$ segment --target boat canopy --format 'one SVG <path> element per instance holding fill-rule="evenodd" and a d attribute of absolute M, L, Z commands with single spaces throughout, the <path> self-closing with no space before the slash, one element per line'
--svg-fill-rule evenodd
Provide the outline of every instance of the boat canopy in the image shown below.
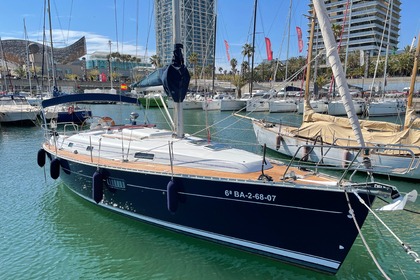
<path fill-rule="evenodd" d="M 41 106 L 44 108 L 53 106 L 66 103 L 71 103 L 83 101 L 100 101 L 119 102 L 137 104 L 138 100 L 134 98 L 126 96 L 113 94 L 97 93 L 84 93 L 82 94 L 72 94 L 64 95 L 44 100 L 41 102 Z"/>

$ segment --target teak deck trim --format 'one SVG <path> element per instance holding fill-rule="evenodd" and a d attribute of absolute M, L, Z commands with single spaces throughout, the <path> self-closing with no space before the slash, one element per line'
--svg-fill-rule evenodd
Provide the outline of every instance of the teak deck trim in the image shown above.
<path fill-rule="evenodd" d="M 108 166 L 112 168 L 123 169 L 130 169 L 134 171 L 139 171 L 158 172 L 172 174 L 171 166 L 162 164 L 150 163 L 139 161 L 134 162 L 132 161 L 113 160 L 104 158 L 92 157 L 85 155 L 77 154 L 67 151 L 61 150 L 52 145 L 46 143 L 42 146 L 46 151 L 54 155 L 67 159 L 84 163 L 91 165 L 102 167 Z M 280 180 L 285 172 L 287 167 L 286 165 L 280 165 L 273 163 L 273 167 L 270 169 L 264 170 L 264 174 L 272 177 L 274 181 L 272 182 L 283 182 L 296 183 L 310 185 L 321 185 L 327 183 L 330 187 L 337 181 L 330 178 L 316 175 L 311 172 L 303 171 L 294 167 L 289 167 L 289 172 L 293 171 L 298 178 L 295 180 L 292 179 Z M 185 167 L 173 166 L 173 175 L 186 175 L 202 177 L 211 177 L 229 179 L 251 181 L 257 181 L 261 173 L 260 171 L 247 173 L 236 173 L 219 171 L 206 169 Z"/>

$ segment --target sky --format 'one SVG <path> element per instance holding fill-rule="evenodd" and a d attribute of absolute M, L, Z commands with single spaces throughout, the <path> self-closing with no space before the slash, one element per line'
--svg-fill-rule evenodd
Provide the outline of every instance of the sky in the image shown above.
<path fill-rule="evenodd" d="M 153 0 L 50 0 L 54 47 L 63 47 L 71 44 L 82 37 L 86 37 L 88 55 L 96 51 L 113 52 L 117 51 L 125 54 L 150 56 L 156 53 L 155 41 Z M 301 55 L 306 56 L 308 22 L 304 14 L 308 14 L 308 6 L 309 0 L 293 0 L 291 9 L 289 0 L 258 0 L 257 16 L 255 65 L 266 59 L 265 37 L 270 38 L 274 58 L 284 59 Z M 227 57 L 224 40 L 228 41 L 230 58 L 236 58 L 239 65 L 243 59 L 241 52 L 243 44 L 252 42 L 253 17 L 255 0 L 218 0 L 217 8 L 216 69 L 221 67 L 229 71 L 230 67 Z M 2 12 L 0 18 L 0 36 L 1 40 L 12 39 L 26 39 L 42 43 L 45 28 L 49 43 L 49 29 L 48 18 L 44 16 L 44 0 L 16 0 L 2 6 Z M 401 0 L 401 16 L 399 49 L 412 44 L 413 37 L 418 36 L 420 29 L 420 0 Z M 304 49 L 300 54 L 298 50 L 296 27 L 300 27 L 303 33 Z M 290 26 L 290 36 L 288 36 L 288 26 Z M 289 24 L 289 10 L 291 15 Z"/>

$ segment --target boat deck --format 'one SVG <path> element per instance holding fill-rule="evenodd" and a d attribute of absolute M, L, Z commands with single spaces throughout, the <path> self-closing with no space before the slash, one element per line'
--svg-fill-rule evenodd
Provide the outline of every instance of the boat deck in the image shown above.
<path fill-rule="evenodd" d="M 136 171 L 143 171 L 153 173 L 165 173 L 170 174 L 172 173 L 170 165 L 151 163 L 140 161 L 128 161 L 108 159 L 106 158 L 91 157 L 87 155 L 75 154 L 68 151 L 60 150 L 56 151 L 55 146 L 45 143 L 42 147 L 49 153 L 68 160 L 103 167 Z M 294 167 L 291 167 L 287 170 L 287 165 L 272 163 L 273 167 L 264 171 L 265 175 L 272 177 L 273 181 L 277 183 L 284 182 L 299 184 L 305 184 L 314 186 L 318 185 L 327 186 L 337 186 L 337 180 L 327 176 L 321 176 L 308 171 L 304 171 Z M 184 175 L 198 177 L 208 177 L 229 180 L 258 181 L 258 178 L 261 174 L 261 172 L 238 173 L 218 171 L 206 169 L 194 168 L 177 166 L 173 166 L 173 175 Z M 297 179 L 292 178 L 282 179 L 286 171 L 286 169 L 288 174 L 293 171 Z"/>

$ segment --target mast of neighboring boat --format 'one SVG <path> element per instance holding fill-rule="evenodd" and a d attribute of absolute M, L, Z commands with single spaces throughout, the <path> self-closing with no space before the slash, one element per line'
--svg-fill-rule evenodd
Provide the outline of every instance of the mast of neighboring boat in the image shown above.
<path fill-rule="evenodd" d="M 257 0 L 255 0 L 254 5 L 254 11 L 253 32 L 252 51 L 251 70 L 251 80 L 249 88 L 249 92 L 251 97 L 252 97 L 253 86 L 254 74 L 254 65 L 255 47 L 255 41 L 256 25 L 257 7 Z"/>
<path fill-rule="evenodd" d="M 288 21 L 288 32 L 287 41 L 286 58 L 285 75 L 285 79 L 283 80 L 287 82 L 288 78 L 288 66 L 289 54 L 290 38 L 290 34 L 291 18 L 292 4 L 292 0 L 290 0 L 289 8 Z M 286 96 L 286 93 L 285 94 Z"/>
<path fill-rule="evenodd" d="M 336 82 L 338 89 L 343 101 L 343 104 L 345 108 L 351 125 L 355 134 L 356 139 L 358 143 L 361 147 L 365 147 L 365 143 L 363 137 L 359 121 L 357 117 L 350 93 L 348 87 L 341 62 L 338 54 L 337 47 L 332 30 L 330 21 L 327 15 L 327 12 L 323 0 L 313 0 L 314 7 L 315 11 L 321 31 L 325 46 L 326 54 L 331 66 Z"/>
<path fill-rule="evenodd" d="M 2 67 L 0 69 L 3 70 L 3 67 L 4 66 L 4 69 L 6 69 L 7 65 L 5 60 L 2 46 L 2 41 L 0 36 L 0 52 L 2 63 L 3 65 L 1 65 Z M 6 87 L 5 91 L 7 91 L 7 84 L 6 75 L 7 73 L 3 75 L 4 83 L 5 87 Z M 1 76 L 3 71 L 0 71 L 0 76 Z"/>
<path fill-rule="evenodd" d="M 214 13 L 214 19 L 213 26 L 214 24 L 213 33 L 213 50 L 212 69 L 212 96 L 216 95 L 215 94 L 215 65 L 216 47 L 217 23 L 217 15 L 218 14 Z"/>
<path fill-rule="evenodd" d="M 48 17 L 49 21 L 50 37 L 50 43 L 51 51 L 50 49 L 51 55 L 52 74 L 53 84 L 53 93 L 54 93 L 59 90 L 58 89 L 56 77 L 56 69 L 54 59 L 54 50 L 53 43 L 52 26 L 51 13 L 50 4 L 50 0 L 48 0 Z"/>
<path fill-rule="evenodd" d="M 383 93 L 385 94 L 386 89 L 385 89 L 387 84 L 386 80 L 387 72 L 388 60 L 389 52 L 390 38 L 391 26 L 392 22 L 393 6 L 393 0 L 391 0 L 390 7 L 390 15 L 388 21 L 388 32 L 387 43 L 384 68 L 383 88 Z"/>
<path fill-rule="evenodd" d="M 315 10 L 313 10 L 313 14 L 311 18 L 311 23 L 310 36 L 308 50 L 307 64 L 306 73 L 305 87 L 304 100 L 303 116 L 303 120 L 305 120 L 305 114 L 306 110 L 308 110 L 312 109 L 310 103 L 310 98 L 309 89 L 311 70 L 312 52 L 314 35 L 315 23 L 315 19 L 316 15 L 315 14 Z"/>
<path fill-rule="evenodd" d="M 420 54 L 420 34 L 419 32 L 418 41 L 417 48 L 416 48 L 412 72 L 410 85 L 409 92 L 407 99 L 407 106 L 405 119 L 404 123 L 404 127 L 405 129 L 409 128 L 410 125 L 412 121 L 410 116 L 415 114 L 412 103 L 415 84 L 415 82 L 417 74 L 418 62 Z"/>
<path fill-rule="evenodd" d="M 349 47 L 350 35 L 351 24 L 352 10 L 353 0 L 350 0 L 349 11 L 349 15 L 347 34 L 346 52 L 345 53 L 344 71 L 346 75 L 347 68 L 348 54 Z"/>
<path fill-rule="evenodd" d="M 32 93 L 31 77 L 30 73 L 29 68 L 30 70 L 29 55 L 29 46 L 27 33 L 26 26 L 25 18 L 23 19 L 24 29 L 24 35 L 26 47 L 25 45 L 26 59 L 25 60 L 26 66 L 26 73 L 28 77 L 29 85 L 29 91 L 31 95 Z"/>
<path fill-rule="evenodd" d="M 6 75 L 4 75 L 5 87 L 6 87 L 5 89 L 6 93 L 8 91 L 7 84 L 7 79 L 9 82 L 9 87 L 13 92 L 13 86 L 10 75 L 8 75 L 9 73 L 9 71 L 7 63 L 5 54 L 3 49 L 1 37 L 0 38 L 0 51 L 5 68 L 6 72 Z M 8 80 L 7 78 L 8 76 Z"/>

